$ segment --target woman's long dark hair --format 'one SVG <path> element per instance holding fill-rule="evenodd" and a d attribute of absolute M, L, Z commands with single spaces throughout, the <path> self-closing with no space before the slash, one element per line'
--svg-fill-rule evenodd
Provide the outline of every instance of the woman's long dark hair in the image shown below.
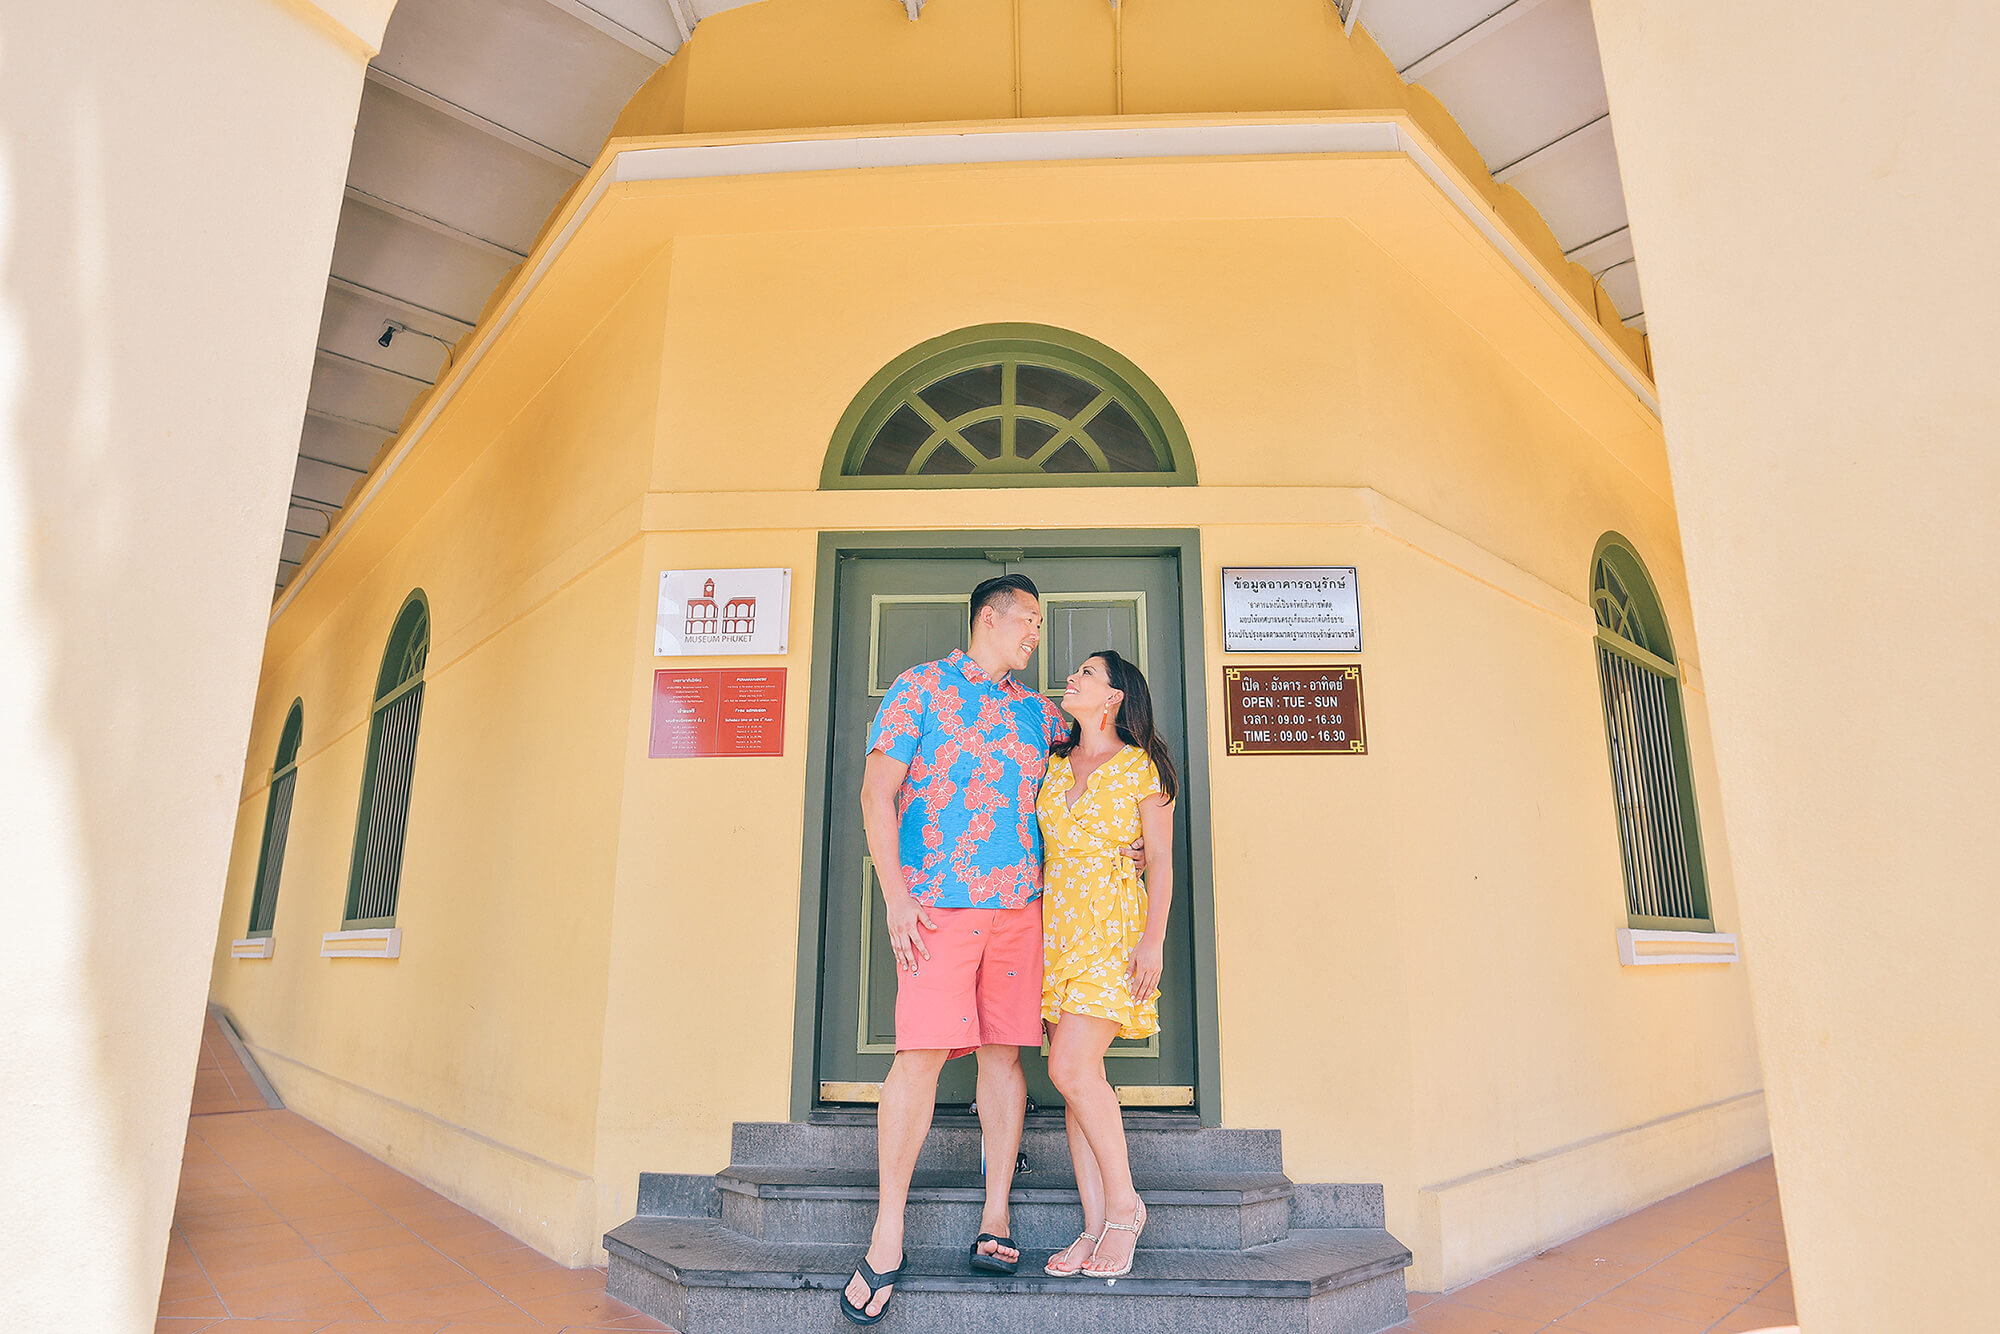
<path fill-rule="evenodd" d="M 1116 714 L 1116 731 L 1122 742 L 1145 750 L 1156 769 L 1165 798 L 1171 803 L 1177 796 L 1176 771 L 1165 741 L 1155 729 L 1153 707 L 1147 682 L 1139 669 L 1113 650 L 1105 649 L 1087 655 L 1085 662 L 1094 657 L 1105 664 L 1109 686 L 1122 694 L 1123 700 Z M 1052 755 L 1069 756 L 1080 743 L 1081 723 L 1073 718 L 1068 737 L 1052 746 Z"/>

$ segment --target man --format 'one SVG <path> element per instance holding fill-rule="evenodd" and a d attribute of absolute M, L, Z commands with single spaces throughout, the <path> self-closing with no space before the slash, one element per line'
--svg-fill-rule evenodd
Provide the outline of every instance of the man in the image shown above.
<path fill-rule="evenodd" d="M 861 801 L 867 841 L 885 901 L 888 937 L 897 962 L 896 1054 L 878 1108 L 879 1206 L 870 1247 L 842 1297 L 843 1314 L 856 1323 L 874 1323 L 889 1301 L 904 1258 L 904 1216 L 911 1176 L 932 1120 L 939 1075 L 946 1059 L 977 1051 L 977 1103 L 986 1150 L 986 1195 L 979 1236 L 969 1250 L 973 1267 L 1013 1273 L 1020 1254 L 1009 1234 L 1009 1193 L 1024 1121 L 1026 1089 L 1019 1048 L 1039 1044 L 1042 975 L 1041 840 L 1034 809 L 1051 744 L 1068 733 L 1068 721 L 1054 704 L 1018 684 L 1011 674 L 1027 667 L 1041 637 L 1042 617 L 1037 589 L 1028 578 L 1014 573 L 980 583 L 970 595 L 970 648 L 902 673 L 884 700 L 871 730 Z"/>

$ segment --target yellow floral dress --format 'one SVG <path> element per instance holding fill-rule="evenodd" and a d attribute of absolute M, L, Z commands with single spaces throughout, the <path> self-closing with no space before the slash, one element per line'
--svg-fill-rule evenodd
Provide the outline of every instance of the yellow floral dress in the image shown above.
<path fill-rule="evenodd" d="M 1119 851 L 1140 837 L 1139 804 L 1145 797 L 1163 792 L 1155 766 L 1143 749 L 1128 745 L 1092 771 L 1072 811 L 1066 797 L 1076 782 L 1068 757 L 1051 757 L 1036 806 L 1044 838 L 1044 895 L 1045 966 L 1042 1016 L 1054 1022 L 1061 1012 L 1111 1019 L 1120 1025 L 1120 1037 L 1142 1040 L 1158 1031 L 1157 993 L 1142 1004 L 1134 1001 L 1124 974 L 1147 925 L 1147 900 L 1138 868 Z"/>

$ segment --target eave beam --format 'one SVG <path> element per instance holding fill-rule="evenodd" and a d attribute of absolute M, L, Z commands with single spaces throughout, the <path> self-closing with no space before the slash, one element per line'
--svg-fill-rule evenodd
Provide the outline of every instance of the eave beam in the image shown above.
<path fill-rule="evenodd" d="M 682 45 L 691 39 L 695 28 L 699 21 L 699 16 L 693 10 L 692 0 L 663 0 L 673 21 Z"/>
<path fill-rule="evenodd" d="M 368 81 L 498 140 L 518 150 L 580 177 L 588 170 L 588 164 L 570 156 L 371 64 L 366 71 Z"/>
<path fill-rule="evenodd" d="M 330 288 L 387 308 L 407 319 L 419 322 L 435 322 L 448 327 L 461 336 L 472 331 L 475 325 L 471 322 L 335 275 L 329 275 L 328 284 Z"/>
<path fill-rule="evenodd" d="M 662 65 L 673 57 L 674 52 L 625 26 L 580 0 L 545 0 L 549 4 L 640 55 Z M 677 5 L 669 3 L 668 8 L 675 13 L 677 28 L 681 26 Z M 692 22 L 686 25 L 691 33 Z"/>
<path fill-rule="evenodd" d="M 1609 271 L 1609 266 L 1602 271 L 1591 269 L 1601 251 L 1614 246 L 1621 240 L 1629 237 L 1629 225 L 1620 227 L 1565 251 L 1565 259 L 1582 265 L 1594 272 Z"/>
<path fill-rule="evenodd" d="M 397 434 L 397 428 L 388 427 L 309 406 L 305 410 L 305 417 L 359 429 L 388 438 Z"/>
<path fill-rule="evenodd" d="M 345 196 L 350 200 L 398 219 L 419 226 L 515 263 L 527 258 L 525 253 L 493 240 L 466 231 L 442 220 L 348 184 L 345 188 Z"/>
<path fill-rule="evenodd" d="M 1608 111 L 1561 135 L 1511 162 L 1494 169 L 1492 175 L 1496 182 L 1504 183 L 1534 166 L 1547 155 L 1569 145 L 1610 133 L 1611 125 Z"/>
<path fill-rule="evenodd" d="M 380 375 L 410 382 L 426 388 L 435 384 L 433 380 L 400 371 L 323 347 L 318 347 L 315 355 L 345 363 L 358 369 Z"/>
<path fill-rule="evenodd" d="M 1415 83 L 1537 8 L 1544 0 L 1512 0 L 1508 4 L 1479 23 L 1410 64 L 1399 69 L 1398 73 L 1406 82 Z"/>

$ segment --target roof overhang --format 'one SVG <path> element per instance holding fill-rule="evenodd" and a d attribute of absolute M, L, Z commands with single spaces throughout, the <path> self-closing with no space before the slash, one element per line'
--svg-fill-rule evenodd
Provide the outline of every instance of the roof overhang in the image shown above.
<path fill-rule="evenodd" d="M 271 623 L 284 614 L 402 475 L 466 386 L 498 358 L 528 373 L 538 351 L 576 345 L 591 305 L 557 299 L 559 290 L 618 290 L 677 236 L 824 229 L 829 180 L 847 185 L 841 226 L 988 225 L 995 219 L 1091 221 L 1136 218 L 1321 218 L 1348 222 L 1485 335 L 1494 348 L 1662 495 L 1671 494 L 1659 441 L 1658 402 L 1645 369 L 1634 363 L 1411 120 L 1399 114 L 1120 118 L 1056 122 L 870 128 L 612 141 L 550 222 L 483 318 L 463 356 L 448 369 L 273 605 Z M 1066 188 L 1025 205 L 1009 169 L 1064 173 Z M 523 392 L 540 381 L 530 374 L 495 377 Z M 522 318 L 533 308 L 563 313 L 548 320 Z"/>

